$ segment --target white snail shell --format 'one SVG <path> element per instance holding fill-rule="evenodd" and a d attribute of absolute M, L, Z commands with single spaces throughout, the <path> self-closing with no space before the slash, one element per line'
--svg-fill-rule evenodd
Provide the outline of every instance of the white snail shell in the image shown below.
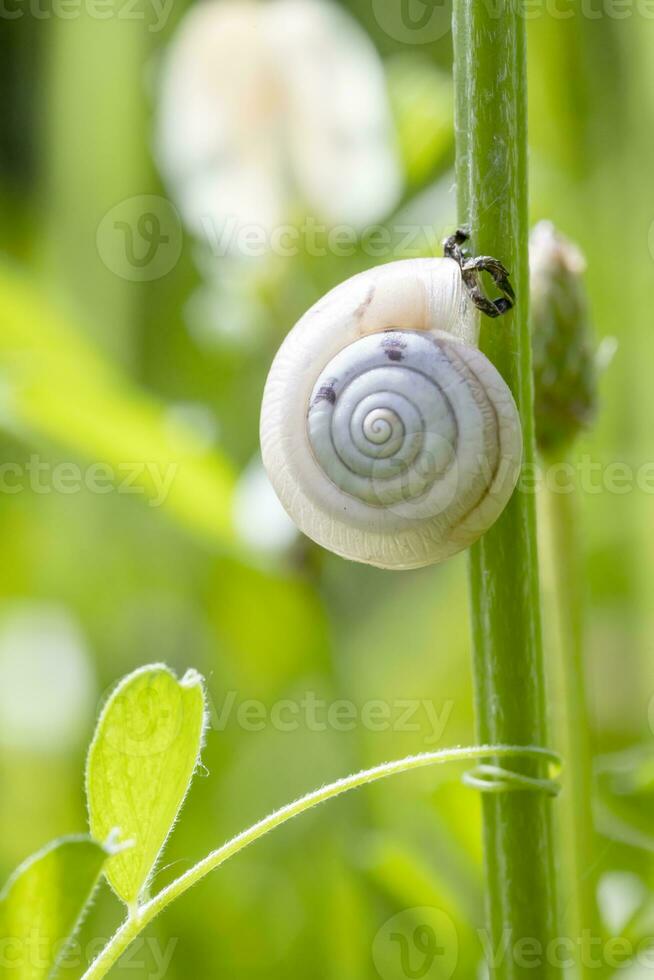
<path fill-rule="evenodd" d="M 479 314 L 468 296 L 458 264 L 450 258 L 402 260 L 362 273 L 336 287 L 308 311 L 286 337 L 274 361 L 264 391 L 261 418 L 261 442 L 264 465 L 281 502 L 300 529 L 313 540 L 341 556 L 385 568 L 406 569 L 438 562 L 469 546 L 494 523 L 512 494 L 520 470 L 522 443 L 519 416 L 509 388 L 489 360 L 476 347 Z"/>

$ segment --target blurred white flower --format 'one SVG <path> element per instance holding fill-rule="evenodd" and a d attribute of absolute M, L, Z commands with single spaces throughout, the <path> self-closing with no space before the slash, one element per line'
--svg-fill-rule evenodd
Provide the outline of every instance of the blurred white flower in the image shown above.
<path fill-rule="evenodd" d="M 346 223 L 358 229 L 384 216 L 395 205 L 401 192 L 401 177 L 382 64 L 371 41 L 350 15 L 329 0 L 203 0 L 188 12 L 163 61 L 157 131 L 157 153 L 187 225 L 221 254 L 239 253 L 239 234 L 250 228 L 267 235 L 284 221 L 298 201 L 327 223 Z"/>
<path fill-rule="evenodd" d="M 604 874 L 599 882 L 598 891 L 598 902 L 603 920 L 613 935 L 619 935 L 631 920 L 634 915 L 643 904 L 647 897 L 647 888 L 642 880 L 633 872 L 612 871 Z"/>
<path fill-rule="evenodd" d="M 164 423 L 168 435 L 173 443 L 178 443 L 178 452 L 188 452 L 192 445 L 192 452 L 202 455 L 216 445 L 220 433 L 218 421 L 213 411 L 203 403 L 197 402 L 178 402 L 170 404 L 165 414 Z"/>
<path fill-rule="evenodd" d="M 401 181 L 383 69 L 375 48 L 365 33 L 343 9 L 323 0 L 279 0 L 265 7 L 270 39 L 279 71 L 285 82 L 288 111 L 290 149 L 296 177 L 306 199 L 331 223 L 343 222 L 360 227 L 385 215 L 399 197 Z"/>
<path fill-rule="evenodd" d="M 299 533 L 295 525 L 281 505 L 271 485 L 258 453 L 242 473 L 235 490 L 233 508 L 234 524 L 237 533 L 245 545 L 253 550 L 274 555 L 288 550 L 294 543 Z"/>
<path fill-rule="evenodd" d="M 46 602 L 20 601 L 4 607 L 0 614 L 0 745 L 42 752 L 64 751 L 77 743 L 84 733 L 94 710 L 96 697 L 95 680 L 83 638 L 77 625 L 64 608 Z"/>
<path fill-rule="evenodd" d="M 244 263 L 233 256 L 216 263 L 208 248 L 200 247 L 195 250 L 196 263 L 202 276 L 202 281 L 189 298 L 184 309 L 185 319 L 192 335 L 198 344 L 207 347 L 230 345 L 242 346 L 256 342 L 269 318 L 269 314 L 260 297 L 262 279 L 260 263 Z"/>

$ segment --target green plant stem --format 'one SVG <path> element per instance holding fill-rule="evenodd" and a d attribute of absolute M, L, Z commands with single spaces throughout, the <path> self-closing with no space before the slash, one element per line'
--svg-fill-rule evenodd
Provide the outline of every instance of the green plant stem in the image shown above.
<path fill-rule="evenodd" d="M 592 756 L 584 663 L 583 586 L 583 565 L 578 528 L 579 522 L 577 492 L 558 492 L 549 489 L 547 499 L 555 596 L 556 602 L 561 684 L 563 690 L 564 722 L 563 741 L 567 762 L 562 803 L 562 816 L 570 845 L 568 862 L 572 876 L 573 935 L 581 935 L 583 930 L 590 930 L 593 937 L 602 937 L 596 894 L 598 874 L 598 844 L 592 808 L 593 790 Z M 597 976 L 597 970 L 582 963 L 580 969 L 583 976 Z M 550 465 L 560 460 L 548 459 Z"/>
<path fill-rule="evenodd" d="M 127 919 L 114 935 L 83 976 L 83 980 L 97 980 L 105 975 L 145 927 L 169 905 L 207 875 L 243 849 L 282 824 L 317 805 L 353 789 L 393 775 L 437 764 L 490 757 L 512 759 L 512 769 L 516 767 L 518 759 L 529 758 L 542 767 L 543 762 L 557 768 L 556 757 L 539 746 L 485 745 L 474 747 L 462 747 L 422 754 L 384 764 L 346 777 L 310 793 L 274 812 L 214 851 L 140 907 L 131 911 Z M 543 786 L 551 785 L 550 779 L 543 779 Z M 513 789 L 521 789 L 525 789 L 514 781 Z M 505 788 L 494 792 L 512 793 Z"/>
<path fill-rule="evenodd" d="M 511 387 L 522 418 L 525 466 L 534 460 L 533 401 L 530 337 L 528 322 L 528 237 L 525 20 L 518 0 L 497 4 L 468 0 L 454 0 L 457 179 L 460 221 L 471 232 L 474 254 L 493 254 L 509 268 L 518 299 L 514 311 L 499 320 L 482 319 L 480 345 Z M 470 570 L 477 725 L 480 741 L 547 744 L 545 678 L 542 651 L 534 495 L 516 492 L 501 518 L 470 551 Z M 484 797 L 483 810 L 489 929 L 493 949 L 525 939 L 541 945 L 541 965 L 527 967 L 509 951 L 491 971 L 495 978 L 548 977 L 558 973 L 544 955 L 549 941 L 557 935 L 556 891 L 551 802 L 544 794 L 538 792 Z"/>

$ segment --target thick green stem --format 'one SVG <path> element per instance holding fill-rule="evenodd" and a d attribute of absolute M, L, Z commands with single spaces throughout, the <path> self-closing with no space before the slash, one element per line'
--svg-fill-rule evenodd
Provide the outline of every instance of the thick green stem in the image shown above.
<path fill-rule="evenodd" d="M 572 925 L 574 937 L 589 931 L 595 938 L 602 935 L 596 896 L 598 873 L 598 841 L 594 826 L 592 806 L 593 786 L 589 715 L 587 706 L 583 632 L 583 566 L 578 530 L 577 493 L 549 490 L 547 497 L 557 615 L 557 626 L 564 708 L 564 725 L 563 738 L 566 761 L 562 817 L 566 830 L 568 861 L 572 878 Z M 581 975 L 597 976 L 598 970 L 581 963 Z"/>
<path fill-rule="evenodd" d="M 480 345 L 512 389 L 522 418 L 525 466 L 534 460 L 532 369 L 528 314 L 526 80 L 525 20 L 518 0 L 496 4 L 470 0 L 454 0 L 457 173 L 460 222 L 471 231 L 474 253 L 495 255 L 509 268 L 518 299 L 514 311 L 498 321 L 483 318 Z M 532 494 L 516 492 L 501 518 L 471 550 L 470 567 L 477 719 L 479 738 L 485 741 L 547 744 L 546 701 L 542 650 L 534 499 Z M 519 977 L 540 978 L 561 975 L 547 948 L 557 933 L 556 895 L 551 802 L 544 794 L 536 792 L 483 798 L 483 811 L 491 949 L 506 950 L 499 963 L 490 964 L 492 975 L 503 980 Z M 540 958 L 516 956 L 521 941 L 541 950 Z"/>

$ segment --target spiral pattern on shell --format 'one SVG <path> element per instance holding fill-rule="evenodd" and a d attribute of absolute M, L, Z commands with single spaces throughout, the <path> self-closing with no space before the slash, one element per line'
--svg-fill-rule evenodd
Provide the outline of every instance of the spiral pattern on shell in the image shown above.
<path fill-rule="evenodd" d="M 447 367 L 441 349 L 426 334 L 392 332 L 382 335 L 370 335 L 347 347 L 330 362 L 315 386 L 308 412 L 308 434 L 313 453 L 325 473 L 339 489 L 372 506 L 393 507 L 418 500 L 437 480 L 441 479 L 455 460 L 458 426 L 455 410 L 439 381 L 439 372 Z"/>
<path fill-rule="evenodd" d="M 440 561 L 470 545 L 497 519 L 513 491 L 521 462 L 521 429 L 511 393 L 492 363 L 474 346 L 455 338 L 450 331 L 420 329 L 423 315 L 418 305 L 406 328 L 385 324 L 382 329 L 361 330 L 363 316 L 370 315 L 373 326 L 384 314 L 370 310 L 375 298 L 370 291 L 348 319 L 341 313 L 341 328 L 329 300 L 336 300 L 339 290 L 309 313 L 286 339 L 271 370 L 262 405 L 261 437 L 264 463 L 279 498 L 300 529 L 317 542 L 344 557 L 388 568 L 412 568 Z M 460 309 L 461 297 L 456 293 L 444 311 L 454 319 Z"/>

